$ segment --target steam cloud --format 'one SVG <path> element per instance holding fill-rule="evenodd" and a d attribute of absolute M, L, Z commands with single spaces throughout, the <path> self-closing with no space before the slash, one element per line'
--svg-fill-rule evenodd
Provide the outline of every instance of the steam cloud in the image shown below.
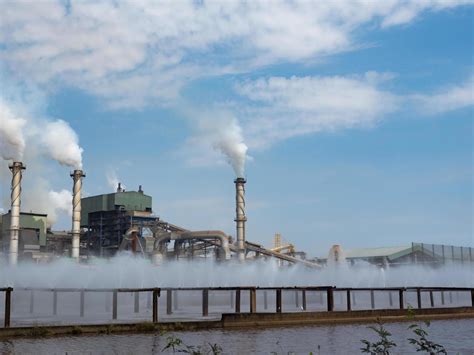
<path fill-rule="evenodd" d="M 2 158 L 6 160 L 20 160 L 22 159 L 25 146 L 25 142 L 23 134 L 23 128 L 26 124 L 26 120 L 20 117 L 16 116 L 4 101 L 0 98 L 0 153 Z"/>
<path fill-rule="evenodd" d="M 115 191 L 117 188 L 120 181 L 115 170 L 112 170 L 108 171 L 106 176 L 108 185 L 110 186 L 113 191 Z M 124 190 L 127 187 L 122 183 L 121 185 Z"/>
<path fill-rule="evenodd" d="M 245 165 L 248 147 L 244 142 L 242 130 L 236 118 L 225 115 L 220 121 L 214 124 L 215 132 L 213 142 L 213 147 L 223 153 L 226 157 L 228 161 L 232 166 L 235 172 L 238 177 L 244 177 Z"/>
<path fill-rule="evenodd" d="M 0 153 L 3 159 L 8 160 L 22 160 L 25 150 L 31 148 L 36 143 L 45 148 L 49 156 L 53 159 L 58 161 L 62 165 L 66 165 L 78 169 L 82 169 L 82 154 L 83 150 L 79 145 L 79 141 L 77 135 L 67 122 L 61 120 L 49 121 L 35 120 L 30 117 L 24 118 L 16 114 L 14 109 L 7 102 L 0 98 Z M 31 143 L 30 145 L 25 144 L 25 137 L 26 135 Z"/>
<path fill-rule="evenodd" d="M 51 157 L 56 160 L 62 165 L 66 165 L 78 169 L 82 169 L 82 155 L 83 149 L 79 146 L 77 134 L 73 130 L 68 123 L 62 120 L 58 120 L 53 122 L 48 122 L 46 125 L 46 131 L 42 136 L 42 142 L 48 150 Z"/>

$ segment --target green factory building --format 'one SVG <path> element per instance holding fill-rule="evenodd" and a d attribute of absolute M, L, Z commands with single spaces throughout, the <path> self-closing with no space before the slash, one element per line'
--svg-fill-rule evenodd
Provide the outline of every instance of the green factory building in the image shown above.
<path fill-rule="evenodd" d="M 145 195 L 140 185 L 138 191 L 124 191 L 119 184 L 116 192 L 112 193 L 82 198 L 81 201 L 81 228 L 85 229 L 81 237 L 82 244 L 87 244 L 87 249 L 91 252 L 96 253 L 101 256 L 109 256 L 117 252 L 124 236 L 132 226 L 137 227 L 141 230 L 144 227 L 154 224 L 159 218 L 152 215 L 152 196 Z"/>
<path fill-rule="evenodd" d="M 32 213 L 20 212 L 20 237 L 19 241 L 20 245 L 20 250 L 31 248 L 36 249 L 46 246 L 47 224 L 47 215 L 45 214 Z M 10 212 L 0 216 L 1 247 L 0 249 L 4 249 L 9 245 L 10 227 Z"/>

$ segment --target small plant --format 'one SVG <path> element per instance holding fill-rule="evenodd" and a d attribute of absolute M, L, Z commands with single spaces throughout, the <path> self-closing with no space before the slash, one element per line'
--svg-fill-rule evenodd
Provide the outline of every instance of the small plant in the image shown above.
<path fill-rule="evenodd" d="M 184 344 L 182 340 L 178 337 L 172 336 L 167 336 L 167 345 L 161 350 L 164 351 L 170 349 L 175 353 L 177 352 L 190 354 L 195 355 L 209 355 L 207 354 L 217 355 L 222 354 L 222 348 L 218 344 L 214 344 L 208 343 L 209 349 L 204 349 L 200 346 L 193 346 Z"/>
<path fill-rule="evenodd" d="M 29 335 L 33 337 L 44 337 L 49 335 L 52 333 L 48 329 L 43 327 L 39 327 L 35 326 L 30 330 Z"/>
<path fill-rule="evenodd" d="M 367 340 L 360 340 L 365 346 L 359 349 L 364 353 L 368 353 L 374 355 L 386 355 L 390 354 L 389 349 L 393 348 L 397 346 L 390 338 L 391 334 L 384 326 L 380 319 L 377 319 L 377 325 L 367 327 L 374 331 L 378 335 L 379 339 L 377 342 L 371 342 Z"/>
<path fill-rule="evenodd" d="M 421 324 L 421 326 L 417 324 L 412 324 L 407 328 L 413 331 L 417 338 L 408 338 L 409 343 L 416 347 L 416 352 L 422 352 L 420 351 L 426 352 L 430 354 L 447 354 L 445 347 L 441 345 L 429 340 L 428 337 L 428 333 L 426 329 L 425 330 Z M 428 320 L 424 322 L 427 329 L 430 325 L 430 322 Z"/>

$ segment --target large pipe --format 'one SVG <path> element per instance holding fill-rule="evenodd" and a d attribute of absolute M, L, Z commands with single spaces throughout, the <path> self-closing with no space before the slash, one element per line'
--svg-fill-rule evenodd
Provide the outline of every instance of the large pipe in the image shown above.
<path fill-rule="evenodd" d="M 79 259 L 80 232 L 81 205 L 81 199 L 82 179 L 85 175 L 82 170 L 74 170 L 74 172 L 70 175 L 73 179 L 73 197 L 72 204 L 73 202 L 72 225 L 72 244 L 71 257 L 77 260 Z"/>
<path fill-rule="evenodd" d="M 12 172 L 11 193 L 10 229 L 9 259 L 10 265 L 16 265 L 18 258 L 18 245 L 20 225 L 20 216 L 21 194 L 21 190 L 22 170 L 27 169 L 21 162 L 14 162 L 9 167 Z"/>
<path fill-rule="evenodd" d="M 246 181 L 243 177 L 238 177 L 234 182 L 236 186 L 236 216 L 235 220 L 236 224 L 236 234 L 238 253 L 238 257 L 242 262 L 245 258 L 245 223 L 247 220 L 245 213 L 245 189 L 244 185 Z"/>

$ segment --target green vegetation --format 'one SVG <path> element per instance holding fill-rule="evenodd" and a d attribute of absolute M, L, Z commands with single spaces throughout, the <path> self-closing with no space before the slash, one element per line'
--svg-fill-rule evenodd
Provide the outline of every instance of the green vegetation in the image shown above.
<path fill-rule="evenodd" d="M 181 353 L 185 353 L 195 355 L 217 355 L 222 354 L 222 348 L 218 344 L 214 344 L 208 343 L 206 347 L 198 346 L 193 346 L 187 345 L 178 337 L 172 335 L 167 337 L 167 345 L 161 350 L 164 351 L 170 349 L 175 353 L 177 352 Z"/>
<path fill-rule="evenodd" d="M 360 349 L 363 353 L 367 353 L 373 355 L 386 355 L 390 354 L 389 350 L 397 346 L 396 343 L 391 340 L 390 337 L 392 334 L 387 330 L 385 328 L 382 322 L 378 318 L 377 325 L 367 327 L 377 333 L 379 340 L 373 343 L 367 340 L 360 340 L 364 345 L 364 347 Z"/>

